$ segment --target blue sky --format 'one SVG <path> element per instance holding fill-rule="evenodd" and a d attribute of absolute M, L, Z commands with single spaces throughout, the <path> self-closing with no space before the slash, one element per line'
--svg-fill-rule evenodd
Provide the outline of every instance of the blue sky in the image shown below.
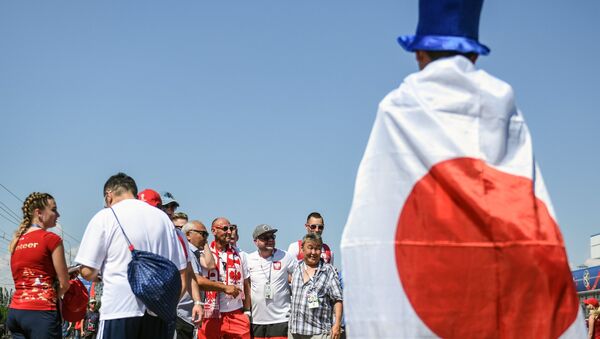
<path fill-rule="evenodd" d="M 121 170 L 136 178 L 140 189 L 171 190 L 189 216 L 208 222 L 218 216 L 225 216 L 241 226 L 241 247 L 252 250 L 251 233 L 256 224 L 267 223 L 279 228 L 278 246 L 284 248 L 302 235 L 306 215 L 313 210 L 322 212 L 326 223 L 325 238 L 339 255 L 340 236 L 350 208 L 357 167 L 362 156 L 379 101 L 417 67 L 412 54 L 404 52 L 395 41 L 398 35 L 414 33 L 417 21 L 417 1 L 334 1 L 239 1 L 217 2 L 183 1 L 5 1 L 0 3 L 0 131 L 1 149 L 0 183 L 22 198 L 32 191 L 48 191 L 56 197 L 67 239 L 75 246 L 90 218 L 102 207 L 102 186 L 109 176 Z M 589 255 L 589 235 L 600 232 L 597 129 L 600 125 L 597 104 L 600 76 L 597 14 L 600 10 L 600 1 L 531 1 L 503 0 L 484 3 L 479 39 L 493 49 L 491 55 L 481 58 L 477 65 L 514 86 L 517 100 L 533 134 L 535 150 L 555 206 L 572 264 L 582 263 Z M 20 203 L 0 187 L 0 201 L 19 212 Z M 0 217 L 0 232 L 11 233 L 16 226 Z"/>

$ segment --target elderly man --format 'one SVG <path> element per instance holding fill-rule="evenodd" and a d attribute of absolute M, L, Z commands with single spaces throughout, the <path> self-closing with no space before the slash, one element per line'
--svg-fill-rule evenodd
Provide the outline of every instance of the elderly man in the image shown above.
<path fill-rule="evenodd" d="M 216 263 L 215 269 L 209 270 L 203 270 L 203 274 L 208 277 L 210 284 L 205 284 L 203 280 L 198 280 L 199 285 L 206 290 L 205 313 L 201 331 L 199 333 L 199 338 L 250 338 L 250 324 L 249 320 L 251 303 L 250 288 L 250 281 L 246 262 L 230 244 L 232 231 L 236 227 L 230 223 L 228 219 L 219 216 L 212 223 L 211 231 L 215 240 L 208 246 Z"/>
<path fill-rule="evenodd" d="M 127 242 L 120 228 L 119 223 L 136 249 L 155 253 L 172 261 L 180 270 L 182 285 L 182 294 L 186 290 L 185 278 L 187 263 L 182 247 L 170 220 L 165 213 L 136 198 L 137 188 L 135 181 L 124 173 L 118 173 L 108 179 L 104 186 L 104 199 L 107 207 L 96 214 L 89 223 L 83 236 L 75 261 L 81 264 L 80 274 L 88 281 L 95 281 L 101 272 L 103 280 L 102 306 L 100 310 L 100 325 L 98 337 L 113 338 L 170 338 L 173 334 L 169 332 L 167 323 L 161 319 L 148 313 L 146 307 L 133 293 L 127 279 L 127 271 L 131 256 Z"/>
<path fill-rule="evenodd" d="M 324 219 L 319 212 L 311 212 L 308 216 L 306 221 L 305 226 L 306 233 L 314 233 L 322 236 L 325 226 Z M 301 239 L 290 244 L 287 252 L 298 260 L 300 261 L 303 260 L 303 251 L 301 251 Z M 334 265 L 334 255 L 330 248 L 327 244 L 323 243 L 323 247 L 321 253 L 322 259 L 327 263 Z"/>
<path fill-rule="evenodd" d="M 287 337 L 291 295 L 288 282 L 296 264 L 296 259 L 284 251 L 275 248 L 277 229 L 265 224 L 257 225 L 252 235 L 257 249 L 248 255 L 248 269 L 250 274 L 252 303 L 252 332 L 255 339 L 268 338 L 282 338 Z"/>

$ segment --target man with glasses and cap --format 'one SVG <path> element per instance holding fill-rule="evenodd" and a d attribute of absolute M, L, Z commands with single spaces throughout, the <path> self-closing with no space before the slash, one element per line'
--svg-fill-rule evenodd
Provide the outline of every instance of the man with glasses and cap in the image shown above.
<path fill-rule="evenodd" d="M 212 254 L 216 264 L 215 269 L 207 270 L 203 269 L 203 275 L 209 279 L 198 279 L 199 286 L 206 291 L 206 297 L 204 311 L 204 318 L 201 329 L 198 334 L 198 339 L 211 338 L 233 338 L 250 339 L 250 322 L 251 308 L 250 280 L 246 261 L 240 255 L 235 248 L 230 245 L 233 230 L 238 229 L 236 225 L 230 223 L 228 219 L 220 217 L 213 220 L 211 230 L 215 240 L 209 245 L 209 249 Z"/>
<path fill-rule="evenodd" d="M 324 219 L 319 212 L 312 212 L 308 215 L 305 227 L 307 234 L 314 233 L 319 234 L 321 237 L 325 226 Z M 294 257 L 299 261 L 303 260 L 303 252 L 299 249 L 301 249 L 301 239 L 290 244 L 287 252 L 293 257 Z M 325 263 L 330 263 L 328 264 L 334 265 L 334 255 L 330 248 L 327 244 L 323 243 L 322 248 L 321 257 Z"/>
<path fill-rule="evenodd" d="M 295 258 L 289 254 L 275 247 L 275 241 L 277 229 L 262 223 L 254 228 L 253 237 L 257 250 L 248 255 L 248 269 L 250 274 L 252 303 L 252 332 L 255 339 L 270 338 L 287 338 L 291 295 L 289 280 L 296 264 Z"/>

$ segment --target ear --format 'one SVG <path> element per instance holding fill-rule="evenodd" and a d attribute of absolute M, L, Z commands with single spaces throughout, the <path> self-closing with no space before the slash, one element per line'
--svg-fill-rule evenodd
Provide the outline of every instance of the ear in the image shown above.
<path fill-rule="evenodd" d="M 415 57 L 418 64 L 420 70 L 424 69 L 427 64 L 431 62 L 431 60 L 428 55 L 424 51 L 418 50 L 415 53 Z"/>

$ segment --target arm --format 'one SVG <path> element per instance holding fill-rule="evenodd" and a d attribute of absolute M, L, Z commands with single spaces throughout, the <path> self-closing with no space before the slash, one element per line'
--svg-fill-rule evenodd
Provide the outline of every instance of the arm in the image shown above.
<path fill-rule="evenodd" d="M 594 335 L 594 326 L 595 320 L 593 315 L 591 313 L 588 319 L 588 339 L 593 339 Z"/>
<path fill-rule="evenodd" d="M 202 300 L 199 286 L 196 279 L 192 279 L 191 282 L 192 298 L 194 301 L 194 305 L 192 311 L 192 322 L 197 325 L 201 323 L 204 315 L 204 311 L 203 304 L 197 304 L 197 302 L 201 302 Z"/>
<path fill-rule="evenodd" d="M 54 268 L 56 272 L 59 284 L 58 295 L 61 299 L 69 288 L 70 288 L 69 279 L 63 245 L 60 243 L 52 252 L 52 260 Z"/>
<path fill-rule="evenodd" d="M 252 311 L 251 310 L 252 305 L 251 300 L 251 287 L 250 278 L 246 278 L 244 281 L 244 297 L 243 306 L 244 310 Z"/>
<path fill-rule="evenodd" d="M 339 339 L 341 335 L 341 323 L 342 319 L 343 305 L 342 301 L 337 301 L 335 302 L 334 307 L 334 311 L 335 321 L 332 327 L 332 331 L 331 333 L 332 339 Z"/>
<path fill-rule="evenodd" d="M 189 262 L 188 261 L 186 268 L 183 268 L 185 269 L 179 271 L 180 273 L 181 281 L 181 285 L 180 298 L 178 299 L 181 299 L 187 291 L 188 289 L 189 283 L 189 279 L 190 281 L 191 277 L 188 273 L 188 270 L 191 270 L 191 266 Z"/>
<path fill-rule="evenodd" d="M 98 270 L 87 266 L 82 265 L 80 269 L 80 273 L 83 278 L 88 281 L 94 282 L 98 282 L 99 281 L 98 276 Z"/>
<path fill-rule="evenodd" d="M 196 274 L 196 281 L 198 285 L 201 290 L 222 292 L 235 297 L 239 296 L 240 290 L 232 285 L 226 285 L 220 282 L 212 281 L 200 275 Z"/>
<path fill-rule="evenodd" d="M 204 247 L 203 253 L 199 260 L 202 267 L 207 270 L 214 269 L 216 265 L 215 260 L 210 250 L 208 243 L 206 243 Z"/>

